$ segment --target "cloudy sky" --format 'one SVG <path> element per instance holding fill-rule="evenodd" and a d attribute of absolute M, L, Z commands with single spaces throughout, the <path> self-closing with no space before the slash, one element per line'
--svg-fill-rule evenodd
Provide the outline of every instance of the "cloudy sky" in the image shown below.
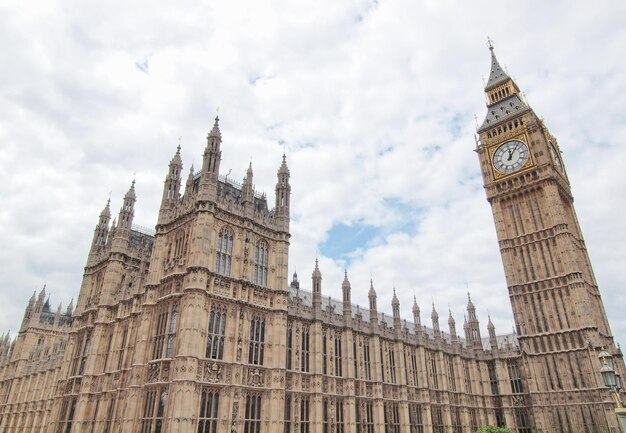
<path fill-rule="evenodd" d="M 324 293 L 339 298 L 343 269 L 347 265 L 355 302 L 365 305 L 371 275 L 379 296 L 379 309 L 389 312 L 393 285 L 397 287 L 403 317 L 409 319 L 414 292 L 420 304 L 424 323 L 428 323 L 433 300 L 444 322 L 450 307 L 460 330 L 469 289 L 485 329 L 489 313 L 501 334 L 512 329 L 512 317 L 490 209 L 484 195 L 474 143 L 475 115 L 480 123 L 485 113 L 483 87 L 490 65 L 487 37 L 494 39 L 496 53 L 560 143 L 576 200 L 575 204 L 616 340 L 626 338 L 626 294 L 626 217 L 626 129 L 625 2 L 530 1 L 526 2 L 369 0 L 178 2 L 132 0 L 99 2 L 45 0 L 0 2 L 0 305 L 0 332 L 17 330 L 28 298 L 46 283 L 53 307 L 77 296 L 94 225 L 110 193 L 115 214 L 133 177 L 137 180 L 136 224 L 154 226 L 166 169 L 181 136 L 184 167 L 199 166 L 207 135 L 218 107 L 223 138 L 222 170 L 241 180 L 251 160 L 256 188 L 272 197 L 283 148 L 292 174 L 292 235 L 290 266 L 308 289 L 315 256 L 319 255 Z"/>

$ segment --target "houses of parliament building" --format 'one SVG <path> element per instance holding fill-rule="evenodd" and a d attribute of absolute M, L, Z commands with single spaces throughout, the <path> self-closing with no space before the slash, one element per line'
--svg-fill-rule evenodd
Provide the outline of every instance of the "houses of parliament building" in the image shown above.
<path fill-rule="evenodd" d="M 390 315 L 378 305 L 375 284 L 370 284 L 367 309 L 351 303 L 351 285 L 346 271 L 340 301 L 324 295 L 322 272 L 315 262 L 310 284 L 289 275 L 291 177 L 284 154 L 278 170 L 273 206 L 254 189 L 251 166 L 240 184 L 219 175 L 222 138 L 217 118 L 208 135 L 201 170 L 184 173 L 179 148 L 169 163 L 155 231 L 133 225 L 136 196 L 133 182 L 113 223 L 108 202 L 98 218 L 76 305 L 52 310 L 44 290 L 29 300 L 17 338 L 0 338 L 0 433 L 469 433 L 487 425 L 505 425 L 518 433 L 602 433 L 619 431 L 614 402 L 599 373 L 598 353 L 606 349 L 614 358 L 616 371 L 626 378 L 621 350 L 615 346 L 573 205 L 573 197 L 557 140 L 522 98 L 518 86 L 500 66 L 491 47 L 491 72 L 485 88 L 488 114 L 477 132 L 476 148 L 488 202 L 492 208 L 516 329 L 514 334 L 498 335 L 489 320 L 487 337 L 481 334 L 476 308 L 468 296 L 466 320 L 460 333 L 451 315 L 443 327 L 434 306 L 427 322 L 416 301 L 412 307 L 413 323 L 401 319 L 399 302 L 394 292 Z"/>

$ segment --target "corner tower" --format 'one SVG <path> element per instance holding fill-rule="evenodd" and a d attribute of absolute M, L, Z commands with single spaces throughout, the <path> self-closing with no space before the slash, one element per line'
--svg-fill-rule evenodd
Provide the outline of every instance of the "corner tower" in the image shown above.
<path fill-rule="evenodd" d="M 487 198 L 491 205 L 521 350 L 525 359 L 523 363 L 530 394 L 526 405 L 532 408 L 536 432 L 551 428 L 558 432 L 586 431 L 590 425 L 603 426 L 616 424 L 616 420 L 606 414 L 612 411 L 608 393 L 596 391 L 603 386 L 598 373 L 597 351 L 606 346 L 613 355 L 621 357 L 621 353 L 616 349 L 576 215 L 569 181 L 557 141 L 541 120 L 521 97 L 518 86 L 499 64 L 491 45 L 491 72 L 485 88 L 488 114 L 478 131 L 477 149 Z M 620 358 L 618 371 L 623 375 L 623 362 Z M 558 401 L 569 401 L 568 408 L 559 405 Z"/>

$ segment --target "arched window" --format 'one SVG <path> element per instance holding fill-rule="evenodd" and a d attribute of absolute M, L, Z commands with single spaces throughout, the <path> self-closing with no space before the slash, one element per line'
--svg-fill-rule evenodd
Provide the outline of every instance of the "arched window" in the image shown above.
<path fill-rule="evenodd" d="M 250 338 L 249 343 L 248 364 L 263 365 L 264 351 L 265 327 L 265 319 L 259 316 L 255 316 L 251 319 L 250 326 Z"/>
<path fill-rule="evenodd" d="M 267 286 L 268 263 L 269 249 L 268 245 L 263 239 L 257 243 L 256 247 L 255 256 L 255 260 L 253 274 L 253 283 L 263 287 Z"/>
<path fill-rule="evenodd" d="M 173 356 L 174 342 L 176 331 L 177 317 L 178 313 L 177 310 L 177 306 L 175 306 L 170 316 L 169 326 L 167 338 L 166 353 L 165 357 L 170 358 Z"/>
<path fill-rule="evenodd" d="M 227 316 L 225 307 L 213 305 L 210 312 L 209 317 L 208 335 L 205 356 L 207 358 L 220 360 L 223 358 L 226 318 Z"/>
<path fill-rule="evenodd" d="M 152 359 L 171 358 L 174 353 L 174 345 L 175 341 L 178 311 L 178 304 L 172 304 L 171 309 L 166 305 L 161 306 L 158 311 L 155 326 L 151 340 L 152 348 Z"/>
<path fill-rule="evenodd" d="M 218 234 L 216 247 L 215 266 L 215 272 L 222 275 L 230 276 L 231 270 L 233 240 L 232 231 L 228 228 L 222 228 Z"/>

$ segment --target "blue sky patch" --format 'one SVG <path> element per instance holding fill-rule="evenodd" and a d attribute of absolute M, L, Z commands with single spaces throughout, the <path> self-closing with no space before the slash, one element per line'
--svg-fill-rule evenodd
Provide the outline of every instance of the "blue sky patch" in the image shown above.
<path fill-rule="evenodd" d="M 332 259 L 346 259 L 349 254 L 358 249 L 364 247 L 371 241 L 380 234 L 381 228 L 361 223 L 355 223 L 351 225 L 341 223 L 335 225 L 331 228 L 325 241 L 319 246 L 321 254 Z"/>

